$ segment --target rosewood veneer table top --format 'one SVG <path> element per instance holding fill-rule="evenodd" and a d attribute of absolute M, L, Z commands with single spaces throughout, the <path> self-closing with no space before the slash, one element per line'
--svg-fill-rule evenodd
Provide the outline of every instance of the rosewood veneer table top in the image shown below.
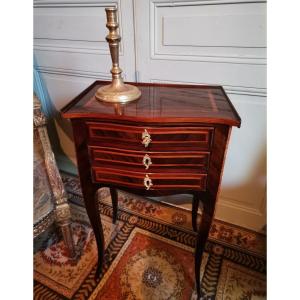
<path fill-rule="evenodd" d="M 71 102 L 62 109 L 62 114 L 64 118 L 101 118 L 106 119 L 112 116 L 121 120 L 152 122 L 156 120 L 164 121 L 166 119 L 170 122 L 197 122 L 223 124 L 240 127 L 241 120 L 234 107 L 221 86 L 213 85 L 183 85 L 161 84 L 139 83 L 129 83 L 137 86 L 141 90 L 142 94 L 138 100 L 122 105 L 123 109 L 123 114 L 118 116 L 115 112 L 115 106 L 112 104 L 98 101 L 94 96 L 98 88 L 111 82 L 108 81 L 96 81 L 86 89 Z"/>

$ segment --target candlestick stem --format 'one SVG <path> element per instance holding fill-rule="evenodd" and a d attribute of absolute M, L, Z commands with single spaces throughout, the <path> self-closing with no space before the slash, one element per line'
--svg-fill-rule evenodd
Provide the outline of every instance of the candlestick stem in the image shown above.
<path fill-rule="evenodd" d="M 118 32 L 119 25 L 117 19 L 117 8 L 115 7 L 105 8 L 107 19 L 106 27 L 109 29 L 109 33 L 106 37 L 106 39 L 109 44 L 110 54 L 111 54 L 112 66 L 111 72 L 112 76 L 112 84 L 104 86 L 98 89 L 95 95 L 96 99 L 102 101 L 118 103 L 124 103 L 138 99 L 141 95 L 140 90 L 135 86 L 127 84 L 124 84 L 122 76 L 122 70 L 119 66 L 119 45 L 121 38 Z"/>

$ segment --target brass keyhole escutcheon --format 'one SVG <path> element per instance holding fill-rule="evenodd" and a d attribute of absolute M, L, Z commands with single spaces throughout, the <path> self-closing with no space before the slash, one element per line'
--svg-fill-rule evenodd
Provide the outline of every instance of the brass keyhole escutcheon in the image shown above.
<path fill-rule="evenodd" d="M 143 163 L 145 167 L 146 170 L 149 169 L 149 168 L 152 163 L 150 156 L 147 154 L 146 153 L 143 159 Z"/>
<path fill-rule="evenodd" d="M 146 190 L 149 190 L 152 185 L 153 187 L 152 181 L 148 175 L 147 173 L 144 179 L 144 185 L 146 188 Z"/>
<path fill-rule="evenodd" d="M 142 143 L 145 147 L 149 147 L 147 146 L 151 143 L 152 139 L 151 141 L 151 136 L 145 128 L 144 131 L 142 135 Z"/>

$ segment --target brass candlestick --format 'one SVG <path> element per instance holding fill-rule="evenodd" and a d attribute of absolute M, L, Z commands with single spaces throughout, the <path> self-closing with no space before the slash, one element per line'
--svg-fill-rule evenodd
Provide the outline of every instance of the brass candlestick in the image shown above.
<path fill-rule="evenodd" d="M 106 8 L 107 23 L 106 26 L 109 30 L 109 34 L 105 37 L 109 45 L 112 62 L 112 67 L 111 71 L 112 75 L 112 84 L 104 86 L 98 89 L 95 95 L 96 99 L 102 101 L 117 103 L 124 103 L 138 99 L 141 95 L 140 90 L 136 87 L 132 85 L 124 84 L 121 74 L 122 70 L 119 66 L 119 43 L 121 39 L 120 35 L 118 33 L 117 11 L 117 7 Z"/>

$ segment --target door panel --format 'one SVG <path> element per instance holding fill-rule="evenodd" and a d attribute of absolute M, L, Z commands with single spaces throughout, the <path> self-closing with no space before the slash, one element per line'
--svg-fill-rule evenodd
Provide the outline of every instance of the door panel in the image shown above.
<path fill-rule="evenodd" d="M 242 125 L 240 129 L 233 128 L 225 165 L 222 184 L 217 205 L 216 217 L 223 220 L 259 231 L 265 226 L 266 159 L 265 155 L 266 143 L 266 1 L 180 1 L 158 0 L 134 0 L 135 18 L 136 54 L 138 81 L 143 82 L 194 83 L 203 84 L 219 84 L 223 86 L 242 118 Z M 190 199 L 181 205 L 190 207 Z"/>

